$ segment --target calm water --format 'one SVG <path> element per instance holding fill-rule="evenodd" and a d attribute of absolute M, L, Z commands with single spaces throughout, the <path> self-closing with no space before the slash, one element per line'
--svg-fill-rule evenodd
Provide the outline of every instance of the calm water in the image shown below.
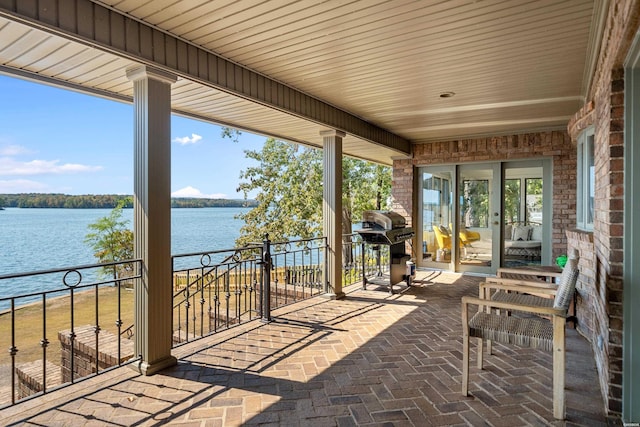
<path fill-rule="evenodd" d="M 0 275 L 33 271 L 96 263 L 90 247 L 83 242 L 88 231 L 88 225 L 109 214 L 111 209 L 28 209 L 8 208 L 0 212 Z M 234 218 L 238 213 L 246 212 L 248 208 L 182 208 L 172 210 L 172 254 L 176 254 L 233 248 L 243 222 Z M 45 290 L 42 284 L 34 282 L 32 289 L 20 289 L 20 294 Z M 0 280 L 0 298 L 15 294 L 15 290 L 7 289 Z M 133 209 L 125 209 L 123 217 L 131 221 L 133 214 Z"/>

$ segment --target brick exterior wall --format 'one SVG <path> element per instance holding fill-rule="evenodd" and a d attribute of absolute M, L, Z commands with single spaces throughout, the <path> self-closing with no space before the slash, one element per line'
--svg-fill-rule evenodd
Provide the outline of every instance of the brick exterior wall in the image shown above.
<path fill-rule="evenodd" d="M 581 257 L 589 258 L 589 277 L 585 277 L 579 285 L 583 307 L 578 306 L 579 311 L 584 311 L 579 329 L 591 341 L 596 360 L 605 404 L 610 414 L 620 414 L 622 410 L 622 360 L 623 300 L 624 170 L 624 73 L 623 64 L 638 28 L 640 13 L 640 1 L 612 0 L 609 5 L 608 15 L 598 61 L 586 105 L 570 122 L 568 128 L 572 138 L 576 139 L 580 132 L 589 125 L 594 125 L 595 195 L 594 233 L 570 233 L 569 246 L 581 248 Z"/>
<path fill-rule="evenodd" d="M 443 141 L 414 145 L 413 158 L 393 161 L 393 209 L 410 219 L 417 218 L 417 203 L 413 189 L 417 187 L 417 166 L 485 161 L 484 162 L 542 157 L 553 157 L 553 257 L 577 247 L 581 254 L 581 275 L 578 286 L 578 305 L 579 329 L 592 343 L 606 407 L 609 414 L 620 415 L 622 408 L 623 255 L 624 165 L 624 62 L 632 42 L 640 26 L 640 0 L 610 0 L 601 46 L 597 49 L 598 57 L 585 105 L 568 124 L 568 132 L 545 132 L 451 141 Z M 576 149 L 568 140 L 575 140 L 580 132 L 590 125 L 595 127 L 595 217 L 593 234 L 572 230 L 576 223 Z"/>
<path fill-rule="evenodd" d="M 599 320 L 606 317 L 605 308 L 596 289 L 596 263 L 595 250 L 593 238 L 593 233 L 576 230 L 567 230 L 568 247 L 577 249 L 580 255 L 579 268 L 580 272 L 576 285 L 577 301 L 576 312 L 578 319 L 578 323 L 577 327 L 580 333 L 592 342 L 600 335 L 606 332 L 605 324 Z"/>
<path fill-rule="evenodd" d="M 550 131 L 464 140 L 435 142 L 414 145 L 413 159 L 394 160 L 393 168 L 392 195 L 393 199 L 392 208 L 406 217 L 408 222 L 413 224 L 413 218 L 417 218 L 417 192 L 414 199 L 414 183 L 419 179 L 416 167 L 433 165 L 476 162 L 487 162 L 550 158 L 553 166 L 553 187 L 552 258 L 567 253 L 566 230 L 575 227 L 576 221 L 576 167 L 577 151 L 566 131 Z"/>

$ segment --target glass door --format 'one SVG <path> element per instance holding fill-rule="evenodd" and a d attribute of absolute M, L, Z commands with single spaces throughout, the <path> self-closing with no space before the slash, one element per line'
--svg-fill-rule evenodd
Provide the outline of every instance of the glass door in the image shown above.
<path fill-rule="evenodd" d="M 420 222 L 423 226 L 418 229 L 418 238 L 422 243 L 418 262 L 418 266 L 442 269 L 451 269 L 453 264 L 452 241 L 452 234 L 450 227 L 453 216 L 453 192 L 455 188 L 454 180 L 455 174 L 455 167 L 434 167 L 424 168 L 421 173 L 421 192 L 420 196 L 422 207 L 420 211 Z"/>
<path fill-rule="evenodd" d="M 551 225 L 548 219 L 551 218 L 550 201 L 551 196 L 549 171 L 551 163 L 547 160 L 511 162 L 504 164 L 504 175 L 503 198 L 504 202 L 503 267 L 516 267 L 542 264 L 546 265 L 550 264 L 550 241 Z"/>
<path fill-rule="evenodd" d="M 452 231 L 456 241 L 455 249 L 458 254 L 457 271 L 488 274 L 495 274 L 500 264 L 500 250 L 501 198 L 501 172 L 500 163 L 477 165 L 460 165 L 458 169 L 458 177 L 457 206 L 458 210 L 457 221 L 451 225 Z"/>
<path fill-rule="evenodd" d="M 417 231 L 419 244 L 417 259 L 418 266 L 446 270 L 487 274 L 495 274 L 500 266 L 511 267 L 531 265 L 551 265 L 551 226 L 550 219 L 552 215 L 551 161 L 547 159 L 519 161 L 425 167 L 420 170 L 420 205 Z"/>

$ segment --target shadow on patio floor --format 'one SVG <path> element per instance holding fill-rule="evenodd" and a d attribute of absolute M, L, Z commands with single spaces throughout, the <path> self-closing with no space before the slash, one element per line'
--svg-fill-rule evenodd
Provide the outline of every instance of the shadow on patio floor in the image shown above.
<path fill-rule="evenodd" d="M 250 425 L 367 426 L 489 425 L 496 426 L 535 425 L 607 425 L 589 344 L 572 329 L 568 329 L 567 378 L 567 421 L 558 423 L 552 419 L 551 354 L 535 350 L 495 345 L 495 355 L 486 357 L 485 370 L 471 369 L 470 397 L 461 396 L 461 345 L 460 300 L 463 295 L 476 295 L 479 278 L 444 273 L 418 272 L 421 276 L 413 286 L 394 295 L 370 285 L 366 291 L 353 287 L 347 289 L 348 297 L 340 302 L 317 298 L 293 304 L 274 312 L 274 322 L 266 324 L 256 321 L 174 349 L 174 354 L 181 360 L 177 366 L 150 377 L 144 377 L 125 367 L 0 411 L 4 425 L 88 426 L 93 425 L 135 426 L 173 425 L 222 426 Z"/>

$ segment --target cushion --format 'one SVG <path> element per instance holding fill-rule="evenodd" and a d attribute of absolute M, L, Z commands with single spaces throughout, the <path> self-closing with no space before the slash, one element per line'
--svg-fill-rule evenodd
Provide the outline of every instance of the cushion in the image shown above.
<path fill-rule="evenodd" d="M 505 244 L 505 248 L 524 249 L 529 249 L 540 248 L 541 246 L 541 241 L 527 240 L 529 241 L 506 241 Z"/>
<path fill-rule="evenodd" d="M 531 240 L 538 241 L 542 241 L 542 227 L 540 226 L 532 226 L 530 237 Z"/>
<path fill-rule="evenodd" d="M 507 224 L 505 225 L 505 229 L 504 238 L 510 240 L 511 240 L 513 232 L 513 228 L 512 224 Z"/>
<path fill-rule="evenodd" d="M 450 234 L 450 233 L 446 226 L 442 225 L 439 225 L 440 232 L 445 236 L 449 236 Z"/>
<path fill-rule="evenodd" d="M 525 226 L 519 225 L 513 227 L 513 231 L 512 240 L 517 241 L 523 241 L 530 240 L 530 235 L 531 227 L 529 226 Z"/>

